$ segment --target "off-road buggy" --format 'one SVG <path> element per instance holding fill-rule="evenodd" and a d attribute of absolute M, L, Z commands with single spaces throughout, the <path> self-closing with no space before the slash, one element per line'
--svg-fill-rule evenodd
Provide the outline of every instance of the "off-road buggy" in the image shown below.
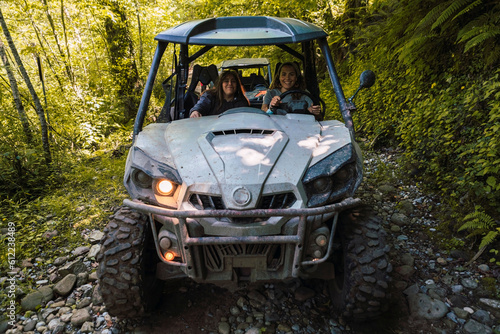
<path fill-rule="evenodd" d="M 158 43 L 136 119 L 123 182 L 131 197 L 113 216 L 106 228 L 100 253 L 98 273 L 101 295 L 110 314 L 123 318 L 139 317 L 162 291 L 159 283 L 184 276 L 201 283 L 244 285 L 252 283 L 284 281 L 292 278 L 319 279 L 328 286 L 333 304 L 346 318 L 366 320 L 379 316 L 385 310 L 390 268 L 384 231 L 377 218 L 352 197 L 362 180 L 362 157 L 355 139 L 351 114 L 355 108 L 351 100 L 346 100 L 336 72 L 325 32 L 315 25 L 295 19 L 267 17 L 222 17 L 187 22 L 160 33 L 155 38 Z M 305 93 L 322 105 L 316 71 L 316 51 L 320 49 L 344 122 L 329 120 L 318 122 L 312 114 L 290 113 L 283 115 L 269 114 L 253 107 L 231 109 L 223 114 L 192 119 L 188 117 L 189 109 L 198 97 L 192 90 L 199 81 L 205 84 L 216 79 L 212 66 L 191 66 L 213 47 L 261 47 L 267 45 L 277 46 L 300 62 L 307 85 Z M 175 60 L 175 71 L 163 81 L 166 97 L 160 121 L 145 125 L 148 106 L 162 58 L 169 43 L 174 45 L 175 57 L 165 56 L 167 62 Z M 373 72 L 362 72 L 360 88 L 371 86 L 374 80 Z"/>

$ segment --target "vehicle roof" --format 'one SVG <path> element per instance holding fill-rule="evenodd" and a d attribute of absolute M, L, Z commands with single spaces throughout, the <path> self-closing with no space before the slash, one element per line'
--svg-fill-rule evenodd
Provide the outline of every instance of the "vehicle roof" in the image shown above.
<path fill-rule="evenodd" d="M 246 46 L 269 45 L 297 43 L 311 40 L 328 36 L 323 29 L 313 24 L 296 19 L 290 18 L 281 18 L 265 16 L 235 16 L 231 17 L 226 17 L 210 18 L 185 22 L 160 33 L 155 38 L 156 41 L 183 44 L 218 46 Z"/>
<path fill-rule="evenodd" d="M 241 68 L 250 67 L 258 67 L 271 65 L 269 59 L 265 58 L 238 58 L 240 59 L 235 59 L 225 60 L 221 63 L 219 67 L 222 68 L 233 68 L 237 67 Z"/>

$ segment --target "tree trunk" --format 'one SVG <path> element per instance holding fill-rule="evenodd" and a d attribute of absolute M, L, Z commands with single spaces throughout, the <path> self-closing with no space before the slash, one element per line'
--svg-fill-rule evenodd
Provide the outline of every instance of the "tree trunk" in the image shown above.
<path fill-rule="evenodd" d="M 47 0 L 42 0 L 45 7 L 46 15 L 52 30 L 53 35 L 60 55 L 65 65 L 65 69 L 68 77 L 70 80 L 72 84 L 74 84 L 74 80 L 71 68 L 69 64 L 69 53 L 68 55 L 64 54 L 58 39 L 56 29 L 55 31 L 55 26 L 51 14 L 50 16 L 49 8 Z M 63 24 L 64 26 L 64 21 Z"/>
<path fill-rule="evenodd" d="M 18 87 L 17 82 L 8 59 L 6 53 L 2 40 L 0 38 L 0 58 L 1 58 L 7 73 L 15 105 L 17 110 L 18 110 L 19 118 L 21 122 L 25 136 L 26 136 L 26 141 L 29 145 L 33 144 L 33 136 L 30 128 L 29 121 L 27 116 L 20 96 Z"/>
<path fill-rule="evenodd" d="M 142 85 L 139 76 L 134 56 L 134 49 L 132 40 L 128 26 L 128 23 L 124 8 L 116 1 L 112 0 L 106 0 L 102 3 L 108 6 L 110 11 L 115 15 L 106 17 L 104 24 L 106 41 L 109 47 L 110 63 L 110 69 L 118 85 L 118 93 L 124 113 L 124 118 L 123 123 L 126 123 L 135 117 L 139 104 Z"/>
<path fill-rule="evenodd" d="M 139 68 L 141 71 L 142 74 L 143 60 L 143 51 L 142 32 L 140 16 L 140 13 L 139 4 L 137 0 L 135 0 L 136 12 L 137 22 L 138 26 L 139 46 Z"/>
<path fill-rule="evenodd" d="M 34 88 L 23 64 L 19 54 L 14 44 L 6 23 L 0 7 L 0 23 L 8 44 L 25 82 L 29 90 L 36 108 L 36 111 L 39 118 L 41 128 L 42 142 L 44 154 L 45 162 L 50 165 L 52 161 L 50 149 L 50 145 L 48 135 L 48 128 L 43 108 L 36 92 Z"/>
<path fill-rule="evenodd" d="M 64 4 L 63 0 L 61 0 L 61 20 L 63 29 L 63 33 L 65 41 L 66 52 L 67 56 L 67 65 L 69 69 L 71 77 L 71 80 L 74 84 L 74 75 L 72 71 L 71 61 L 71 57 L 68 40 L 65 19 L 65 15 Z"/>
<path fill-rule="evenodd" d="M 37 37 L 38 42 L 48 64 L 50 69 L 57 81 L 61 92 L 64 96 L 64 90 L 61 79 L 57 73 L 54 68 L 47 52 L 43 44 L 40 34 L 40 32 L 34 21 L 32 17 L 30 15 L 30 21 Z"/>

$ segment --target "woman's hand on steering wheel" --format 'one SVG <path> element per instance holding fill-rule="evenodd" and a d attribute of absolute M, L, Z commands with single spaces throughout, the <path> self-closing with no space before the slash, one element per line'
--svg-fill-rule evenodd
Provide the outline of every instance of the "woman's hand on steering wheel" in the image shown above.
<path fill-rule="evenodd" d="M 313 105 L 312 105 L 307 109 L 309 113 L 313 114 L 317 120 L 321 120 L 326 109 L 325 103 L 320 99 L 319 100 L 315 97 L 309 92 L 304 90 L 290 90 L 285 92 L 278 96 L 273 97 L 270 103 L 271 110 L 278 108 L 281 100 L 285 97 L 291 94 L 296 94 L 305 95 L 309 97 L 313 101 Z M 278 104 L 273 105 L 273 101 L 278 101 Z M 323 109 L 323 114 L 322 112 Z"/>
<path fill-rule="evenodd" d="M 308 111 L 312 114 L 316 116 L 319 116 L 321 113 L 321 106 L 317 105 L 311 105 L 308 109 Z"/>
<path fill-rule="evenodd" d="M 271 100 L 269 106 L 270 109 L 274 112 L 278 109 L 281 103 L 281 95 L 279 96 L 274 96 Z"/>

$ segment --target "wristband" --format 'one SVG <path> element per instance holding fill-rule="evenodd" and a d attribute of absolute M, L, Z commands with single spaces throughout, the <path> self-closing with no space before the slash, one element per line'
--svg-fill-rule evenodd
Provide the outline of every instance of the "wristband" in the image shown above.
<path fill-rule="evenodd" d="M 273 114 L 272 110 L 270 109 L 269 108 L 266 112 L 266 114 L 271 115 Z"/>

